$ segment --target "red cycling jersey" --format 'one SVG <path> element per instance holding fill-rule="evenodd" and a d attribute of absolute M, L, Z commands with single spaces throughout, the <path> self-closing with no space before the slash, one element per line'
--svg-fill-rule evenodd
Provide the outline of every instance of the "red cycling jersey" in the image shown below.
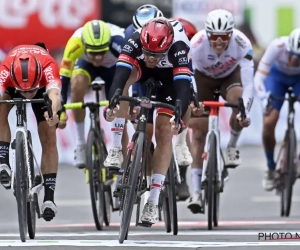
<path fill-rule="evenodd" d="M 52 88 L 56 88 L 60 90 L 61 88 L 61 83 L 58 66 L 55 60 L 48 52 L 48 51 L 39 46 L 33 45 L 21 45 L 16 47 L 15 47 L 8 53 L 6 57 L 2 62 L 0 66 L 0 93 L 2 96 L 8 87 L 14 87 L 14 86 L 11 80 L 10 73 L 10 67 L 13 60 L 16 54 L 20 52 L 25 53 L 32 52 L 40 62 L 42 69 L 42 76 L 41 80 L 39 84 L 39 88 L 46 87 L 46 91 Z"/>

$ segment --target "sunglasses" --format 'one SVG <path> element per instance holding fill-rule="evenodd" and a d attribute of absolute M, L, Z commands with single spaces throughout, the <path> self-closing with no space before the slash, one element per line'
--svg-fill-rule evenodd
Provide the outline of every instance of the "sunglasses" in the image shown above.
<path fill-rule="evenodd" d="M 161 58 L 166 55 L 164 54 L 166 53 L 156 53 L 145 50 L 147 49 L 142 48 L 142 51 L 145 57 L 153 57 L 157 59 L 157 58 Z"/>
<path fill-rule="evenodd" d="M 31 90 L 27 90 L 25 91 L 18 89 L 16 89 L 16 92 L 23 94 L 28 94 L 26 93 L 31 94 L 37 92 L 39 89 L 39 87 L 37 87 Z"/>
<path fill-rule="evenodd" d="M 220 38 L 223 42 L 228 41 L 229 41 L 232 35 L 232 32 L 228 33 L 215 33 L 207 32 L 208 39 L 211 41 L 216 41 Z"/>
<path fill-rule="evenodd" d="M 300 54 L 297 54 L 291 51 L 288 51 L 289 56 L 294 57 L 298 58 L 296 59 L 300 61 Z"/>

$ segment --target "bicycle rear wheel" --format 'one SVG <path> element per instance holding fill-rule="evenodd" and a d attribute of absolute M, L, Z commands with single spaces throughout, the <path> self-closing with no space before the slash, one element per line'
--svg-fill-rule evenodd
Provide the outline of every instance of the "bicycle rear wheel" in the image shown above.
<path fill-rule="evenodd" d="M 134 150 L 134 154 L 132 162 L 127 158 L 131 156 L 132 149 L 129 149 L 127 156 L 126 162 L 129 162 L 125 169 L 123 176 L 121 191 L 121 202 L 122 206 L 121 211 L 121 223 L 119 231 L 119 243 L 123 243 L 128 234 L 134 204 L 135 204 L 137 192 L 138 184 L 138 177 L 141 170 L 141 165 L 142 155 L 144 144 L 144 134 L 140 132 L 135 141 Z"/>
<path fill-rule="evenodd" d="M 208 176 L 207 191 L 208 211 L 208 229 L 211 230 L 213 225 L 214 219 L 214 215 L 217 210 L 215 207 L 216 205 L 214 200 L 215 196 L 215 188 L 216 174 L 217 158 L 216 149 L 216 135 L 212 132 L 209 139 L 209 148 L 208 153 L 209 151 L 208 166 Z"/>
<path fill-rule="evenodd" d="M 20 237 L 22 242 L 26 242 L 27 226 L 27 206 L 28 184 L 28 178 L 26 174 L 26 161 L 24 149 L 26 141 L 22 132 L 17 132 L 16 137 L 16 143 L 15 152 L 16 156 L 15 161 L 16 159 L 15 179 L 16 195 L 18 215 L 19 229 Z"/>
<path fill-rule="evenodd" d="M 32 200 L 27 202 L 27 218 L 28 228 L 28 232 L 30 239 L 34 239 L 35 238 L 36 226 L 36 208 L 35 203 L 33 198 L 32 196 Z M 28 129 L 27 133 L 28 139 L 27 137 L 28 143 L 28 149 L 29 157 L 30 171 L 31 179 L 29 180 L 31 183 L 32 187 L 34 187 L 35 183 L 35 172 L 34 165 L 33 156 L 30 145 L 32 145 L 32 139 L 30 131 Z"/>
<path fill-rule="evenodd" d="M 174 156 L 172 156 L 171 163 L 168 170 L 167 175 L 167 179 L 169 184 L 167 188 L 168 194 L 169 207 L 171 223 L 172 223 L 173 235 L 177 235 L 178 233 L 178 224 L 177 207 L 176 190 L 175 179 L 174 162 Z"/>
<path fill-rule="evenodd" d="M 165 186 L 160 195 L 161 195 L 161 208 L 160 208 L 163 212 L 163 216 L 165 227 L 167 233 L 170 233 L 172 229 L 171 226 L 171 220 L 170 215 L 169 202 L 167 189 L 166 184 Z"/>
<path fill-rule="evenodd" d="M 288 217 L 290 213 L 292 199 L 293 185 L 295 181 L 296 177 L 295 170 L 295 163 L 294 158 L 295 160 L 296 142 L 296 137 L 294 129 L 289 129 L 288 136 L 287 152 L 286 157 L 287 157 L 286 162 L 286 169 L 284 179 L 284 187 L 282 190 L 282 194 L 281 196 L 283 200 L 284 214 L 284 216 Z"/>
<path fill-rule="evenodd" d="M 87 142 L 87 168 L 89 172 L 89 181 L 90 193 L 92 209 L 95 225 L 98 231 L 103 229 L 104 215 L 104 186 L 102 181 L 101 164 L 100 166 L 101 153 L 97 132 L 92 129 L 89 132 Z"/>

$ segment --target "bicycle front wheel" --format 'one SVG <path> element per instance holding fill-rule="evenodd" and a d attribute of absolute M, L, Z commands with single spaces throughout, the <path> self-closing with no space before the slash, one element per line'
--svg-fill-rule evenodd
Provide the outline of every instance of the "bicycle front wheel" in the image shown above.
<path fill-rule="evenodd" d="M 102 181 L 102 177 L 100 161 L 100 157 L 101 153 L 98 139 L 96 130 L 90 130 L 88 135 L 87 146 L 87 169 L 89 172 L 89 181 L 90 193 L 92 209 L 95 225 L 98 231 L 103 229 L 104 215 L 104 186 Z"/>
<path fill-rule="evenodd" d="M 32 200 L 27 202 L 27 218 L 28 228 L 28 232 L 30 239 L 34 239 L 35 238 L 36 226 L 36 210 L 35 203 L 33 198 L 32 196 Z M 27 133 L 28 139 L 27 137 L 28 142 L 28 146 L 30 170 L 30 181 L 33 188 L 35 184 L 35 174 L 33 156 L 32 151 L 30 147 L 31 144 L 32 146 L 32 139 L 30 131 L 27 131 Z"/>
<path fill-rule="evenodd" d="M 132 149 L 128 151 L 126 162 L 130 163 L 126 167 L 124 172 L 123 177 L 121 192 L 121 201 L 122 205 L 121 212 L 121 223 L 119 233 L 119 243 L 123 243 L 128 234 L 134 204 L 135 204 L 137 192 L 138 184 L 138 178 L 141 166 L 142 155 L 144 144 L 144 133 L 139 133 L 138 137 L 135 141 L 134 150 L 134 154 L 132 162 L 127 158 L 131 156 Z"/>
<path fill-rule="evenodd" d="M 294 129 L 290 129 L 288 135 L 288 144 L 286 158 L 287 156 L 286 163 L 286 169 L 284 179 L 284 187 L 282 190 L 282 194 L 284 211 L 284 215 L 287 217 L 289 216 L 290 212 L 292 199 L 293 185 L 295 181 L 296 177 L 295 168 L 295 160 L 294 162 L 295 157 L 296 143 L 296 138 Z"/>
<path fill-rule="evenodd" d="M 212 132 L 209 139 L 209 148 L 208 153 L 209 151 L 208 166 L 208 176 L 207 191 L 208 211 L 208 230 L 212 230 L 214 216 L 215 206 L 214 201 L 215 193 L 216 173 L 217 162 L 216 145 L 216 135 Z"/>
<path fill-rule="evenodd" d="M 173 156 L 172 155 L 171 163 L 167 173 L 167 179 L 169 184 L 167 188 L 168 194 L 169 208 L 170 214 L 170 218 L 172 223 L 173 235 L 177 235 L 178 233 L 178 224 L 177 207 L 176 190 L 175 179 L 176 177 L 174 169 L 174 164 L 175 164 Z"/>
<path fill-rule="evenodd" d="M 27 173 L 26 168 L 26 159 L 24 150 L 26 141 L 22 132 L 17 132 L 16 137 L 16 142 L 15 151 L 16 157 L 15 182 L 17 206 L 18 214 L 19 230 L 21 241 L 24 242 L 26 241 L 27 227 L 27 208 L 28 186 L 28 178 L 26 174 Z"/>

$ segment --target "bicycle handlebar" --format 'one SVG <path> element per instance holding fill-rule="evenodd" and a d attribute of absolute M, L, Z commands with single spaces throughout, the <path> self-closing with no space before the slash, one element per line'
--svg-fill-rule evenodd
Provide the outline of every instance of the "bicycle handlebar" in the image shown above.
<path fill-rule="evenodd" d="M 49 118 L 52 119 L 53 119 L 52 104 L 52 100 L 49 98 L 47 92 L 43 93 L 43 100 L 42 98 L 38 99 L 28 99 L 18 98 L 14 98 L 11 100 L 0 100 L 0 104 L 7 104 L 16 105 L 22 103 L 45 103 L 46 106 L 41 109 L 47 109 Z"/>
<path fill-rule="evenodd" d="M 182 114 L 181 104 L 181 100 L 177 99 L 175 102 L 175 106 L 165 103 L 153 101 L 145 97 L 137 97 L 121 96 L 122 92 L 122 90 L 121 89 L 117 89 L 114 94 L 112 98 L 108 107 L 110 110 L 110 115 L 112 115 L 113 109 L 118 105 L 120 101 L 126 101 L 133 105 L 134 106 L 140 105 L 141 107 L 149 109 L 154 108 L 165 108 L 170 109 L 174 111 L 175 121 L 176 126 L 175 124 L 176 129 L 178 128 Z M 133 108 L 130 111 L 132 112 Z M 133 114 L 131 113 L 130 113 L 131 116 Z"/>
<path fill-rule="evenodd" d="M 241 116 L 242 121 L 244 121 L 246 117 L 246 115 L 244 103 L 242 98 L 239 98 L 238 101 L 240 103 L 236 104 L 226 102 L 212 101 L 203 101 L 204 106 L 207 106 L 215 108 L 220 107 L 227 107 L 236 108 L 240 111 L 241 115 Z"/>

